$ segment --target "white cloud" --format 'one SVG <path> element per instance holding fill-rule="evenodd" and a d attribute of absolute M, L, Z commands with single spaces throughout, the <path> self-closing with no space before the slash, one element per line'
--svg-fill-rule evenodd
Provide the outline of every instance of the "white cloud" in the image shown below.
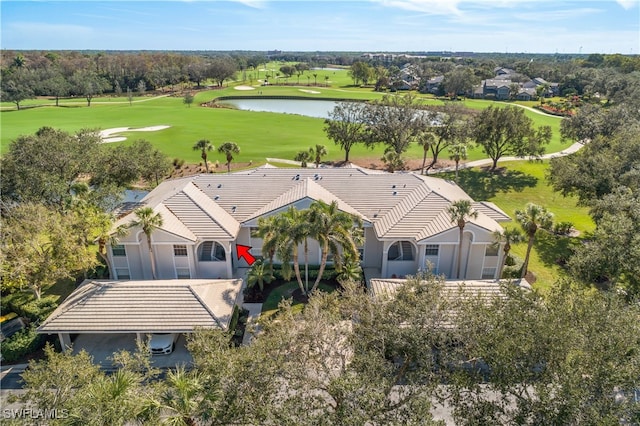
<path fill-rule="evenodd" d="M 532 11 L 525 13 L 514 13 L 514 17 L 522 20 L 540 22 L 546 22 L 563 20 L 568 19 L 574 19 L 582 16 L 596 14 L 602 12 L 600 9 L 590 8 L 582 8 L 578 9 L 555 10 L 543 11 Z"/>
<path fill-rule="evenodd" d="M 373 0 L 385 6 L 398 8 L 406 10 L 427 13 L 437 15 L 448 15 L 452 14 L 457 15 L 461 13 L 457 6 L 460 0 Z"/>
<path fill-rule="evenodd" d="M 267 1 L 265 0 L 232 0 L 234 1 L 242 4 L 249 7 L 257 9 L 263 9 L 267 6 Z"/>
<path fill-rule="evenodd" d="M 616 0 L 616 2 L 620 5 L 626 10 L 628 10 L 632 8 L 637 4 L 638 4 L 638 0 Z"/>

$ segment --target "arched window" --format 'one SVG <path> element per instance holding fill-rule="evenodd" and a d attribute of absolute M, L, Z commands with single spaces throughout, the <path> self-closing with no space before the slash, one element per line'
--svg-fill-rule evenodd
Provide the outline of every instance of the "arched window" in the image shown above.
<path fill-rule="evenodd" d="M 226 254 L 223 246 L 215 241 L 204 241 L 199 247 L 198 259 L 201 261 L 226 261 Z"/>
<path fill-rule="evenodd" d="M 415 259 L 414 246 L 408 241 L 399 241 L 394 243 L 389 247 L 387 259 L 391 261 L 411 261 Z"/>

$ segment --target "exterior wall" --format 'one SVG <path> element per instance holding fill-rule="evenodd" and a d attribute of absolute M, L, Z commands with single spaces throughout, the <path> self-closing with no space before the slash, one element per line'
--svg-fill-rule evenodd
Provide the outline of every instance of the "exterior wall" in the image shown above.
<path fill-rule="evenodd" d="M 372 227 L 369 227 L 364 230 L 365 241 L 364 250 L 364 267 L 368 267 L 381 268 L 382 262 L 383 242 L 378 240 Z"/>
<path fill-rule="evenodd" d="M 486 244 L 472 244 L 470 248 L 469 259 L 468 257 L 466 275 L 463 277 L 466 279 L 482 279 L 482 272 L 484 256 Z"/>
<path fill-rule="evenodd" d="M 235 269 L 247 267 L 246 261 L 237 259 L 236 244 L 251 246 L 253 256 L 261 256 L 262 239 L 251 237 L 251 227 L 257 227 L 257 219 L 249 222 L 242 226 L 235 241 L 217 241 L 225 250 L 225 261 L 201 261 L 197 252 L 203 242 L 195 243 L 170 233 L 160 230 L 155 231 L 152 236 L 158 279 L 172 279 L 178 277 L 178 269 L 182 268 L 181 273 L 188 269 L 190 278 L 231 278 Z M 409 236 L 404 241 L 413 247 L 413 260 L 388 260 L 389 249 L 396 241 L 379 241 L 372 226 L 364 228 L 364 251 L 363 268 L 379 268 L 382 277 L 403 277 L 425 269 L 427 259 L 433 263 L 435 272 L 449 279 L 457 278 L 456 261 L 459 234 L 457 226 L 416 244 Z M 495 256 L 485 256 L 486 247 L 494 242 L 491 231 L 469 223 L 465 229 L 465 235 L 462 246 L 461 279 L 486 279 L 493 270 L 496 276 L 500 265 L 500 252 Z M 128 269 L 130 279 L 152 279 L 146 236 L 140 231 L 133 230 L 119 242 L 125 246 L 126 256 L 112 256 L 110 246 L 108 250 L 114 270 L 118 268 Z M 318 242 L 310 238 L 308 242 L 308 261 L 310 265 L 320 264 L 321 252 Z M 173 245 L 186 245 L 188 256 L 175 256 Z M 438 256 L 426 256 L 425 245 L 438 245 Z M 313 200 L 304 199 L 292 204 L 299 209 L 307 208 Z M 301 265 L 305 263 L 304 247 L 301 243 L 298 249 L 298 260 Z M 288 206 L 268 214 L 273 215 L 287 210 Z M 113 273 L 114 280 L 120 278 Z"/>
<path fill-rule="evenodd" d="M 171 279 L 176 278 L 173 255 L 173 244 L 154 244 L 154 252 L 156 259 L 156 263 L 157 279 Z"/>
<path fill-rule="evenodd" d="M 381 275 L 383 278 L 396 277 L 403 277 L 407 275 L 415 274 L 418 270 L 420 256 L 420 252 L 415 244 L 407 240 L 400 240 L 409 243 L 413 248 L 413 260 L 388 260 L 389 250 L 395 243 L 400 241 L 392 240 L 394 241 L 384 241 L 382 259 Z"/>
<path fill-rule="evenodd" d="M 496 279 L 501 278 L 498 275 L 500 266 L 501 258 L 503 254 L 503 245 L 500 245 L 496 256 L 487 256 L 483 253 L 483 264 L 481 273 L 481 277 L 485 275 L 485 271 L 489 272 L 493 267 L 495 271 L 492 278 Z M 483 252 L 488 247 L 488 245 L 484 245 Z"/>
<path fill-rule="evenodd" d="M 201 261 L 198 256 L 198 250 L 201 246 L 202 242 L 195 246 L 194 251 L 196 278 L 231 278 L 233 274 L 232 261 L 232 256 L 236 254 L 231 249 L 231 243 L 224 241 L 216 241 L 225 248 L 225 261 Z"/>
<path fill-rule="evenodd" d="M 253 247 L 256 246 L 261 247 L 262 240 L 250 237 L 250 227 L 241 227 L 238 233 L 236 240 L 237 244 L 245 245 Z M 255 253 L 252 249 L 252 255 L 259 255 L 259 251 Z M 259 241 L 259 246 L 254 243 Z"/>
<path fill-rule="evenodd" d="M 440 261 L 438 269 L 438 273 L 443 275 L 447 278 L 453 278 L 454 274 L 455 264 L 455 256 L 457 255 L 457 251 L 458 247 L 457 244 L 440 244 Z"/>
<path fill-rule="evenodd" d="M 131 279 L 152 279 L 151 269 L 149 256 L 150 256 L 146 239 L 141 232 L 140 239 L 138 246 L 138 256 L 140 268 L 137 270 L 135 276 L 132 272 Z"/>

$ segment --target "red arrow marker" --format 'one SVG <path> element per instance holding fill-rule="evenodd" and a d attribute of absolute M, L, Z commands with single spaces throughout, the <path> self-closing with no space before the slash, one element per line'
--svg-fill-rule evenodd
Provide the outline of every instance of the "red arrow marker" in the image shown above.
<path fill-rule="evenodd" d="M 240 259 L 241 258 L 245 258 L 244 259 L 250 267 L 256 260 L 255 258 L 250 252 L 251 247 L 246 245 L 236 244 L 237 257 L 239 261 Z"/>

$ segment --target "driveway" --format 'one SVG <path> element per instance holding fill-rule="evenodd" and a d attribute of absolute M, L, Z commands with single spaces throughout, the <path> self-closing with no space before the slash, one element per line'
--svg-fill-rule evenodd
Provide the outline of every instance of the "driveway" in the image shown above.
<path fill-rule="evenodd" d="M 136 334 L 79 334 L 73 342 L 74 353 L 78 353 L 81 349 L 87 351 L 94 359 L 94 363 L 99 364 L 104 368 L 108 368 L 112 367 L 112 363 L 111 358 L 114 352 L 121 350 L 126 350 L 132 352 L 136 350 Z M 185 345 L 186 340 L 184 335 L 180 335 L 174 351 L 168 355 L 156 355 L 152 356 L 153 365 L 158 368 L 172 368 L 178 365 L 191 365 L 193 360 Z"/>

